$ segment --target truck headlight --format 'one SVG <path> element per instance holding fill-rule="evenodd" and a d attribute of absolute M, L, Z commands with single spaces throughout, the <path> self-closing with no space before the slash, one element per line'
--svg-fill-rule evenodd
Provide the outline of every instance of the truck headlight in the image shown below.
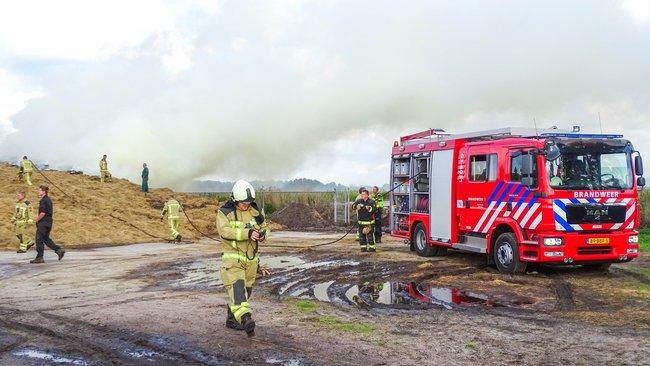
<path fill-rule="evenodd" d="M 639 242 L 638 237 L 638 235 L 632 235 L 628 237 L 628 243 L 631 244 L 637 244 Z"/>
<path fill-rule="evenodd" d="M 546 246 L 562 246 L 563 244 L 563 239 L 561 238 L 543 238 L 543 245 Z"/>

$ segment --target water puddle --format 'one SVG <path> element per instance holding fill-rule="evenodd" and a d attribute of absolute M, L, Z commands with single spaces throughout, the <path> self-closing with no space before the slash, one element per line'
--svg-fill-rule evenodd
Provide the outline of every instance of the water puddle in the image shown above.
<path fill-rule="evenodd" d="M 23 358 L 28 358 L 34 360 L 39 360 L 50 364 L 82 365 L 82 366 L 94 364 L 82 358 L 78 357 L 66 356 L 53 352 L 45 351 L 33 348 L 20 348 L 12 352 L 12 356 Z"/>
<path fill-rule="evenodd" d="M 501 299 L 482 294 L 453 288 L 424 285 L 413 282 L 379 282 L 375 283 L 365 282 L 358 284 L 342 284 L 335 281 L 328 281 L 323 283 L 290 286 L 280 289 L 280 295 L 286 295 L 303 299 L 309 299 L 340 304 L 347 304 L 364 307 L 377 308 L 419 309 L 435 306 L 443 307 L 447 309 L 462 307 L 486 306 L 493 307 L 512 307 L 526 305 L 534 303 L 532 299 L 521 297 L 517 297 L 510 299 Z"/>
<path fill-rule="evenodd" d="M 412 272 L 412 263 L 389 263 L 362 262 L 351 259 L 329 258 L 309 261 L 297 256 L 286 255 L 262 256 L 261 263 L 273 273 L 269 277 L 258 277 L 257 285 L 270 288 L 277 295 L 328 302 L 338 305 L 350 305 L 369 308 L 419 309 L 433 307 L 442 307 L 446 309 L 476 307 L 518 307 L 534 303 L 530 298 L 489 295 L 459 289 L 405 281 L 391 281 L 390 278 L 398 278 Z M 210 289 L 222 285 L 220 278 L 220 258 L 203 258 L 190 263 L 178 264 L 169 270 L 176 275 L 168 285 L 178 288 Z"/>
<path fill-rule="evenodd" d="M 191 360 L 199 364 L 206 365 L 221 365 L 234 363 L 233 361 L 217 354 L 212 354 L 196 347 L 194 343 L 187 340 L 185 336 L 167 335 L 154 335 L 149 338 L 149 343 L 163 349 L 177 353 L 183 354 L 186 360 Z M 152 350 L 142 349 L 135 352 L 131 352 L 130 356 L 136 358 L 146 358 L 150 361 L 154 361 L 162 356 L 161 354 Z M 166 359 L 177 360 L 176 357 L 168 355 Z"/>
<path fill-rule="evenodd" d="M 272 276 L 265 278 L 258 277 L 258 282 L 289 287 L 296 284 L 301 281 L 304 277 L 295 281 L 291 279 L 300 273 L 315 271 L 317 269 L 340 267 L 341 266 L 354 266 L 360 263 L 352 260 L 326 260 L 307 262 L 301 258 L 296 256 L 262 256 L 261 264 L 265 266 L 272 272 Z M 206 290 L 212 288 L 221 286 L 220 272 L 221 260 L 218 258 L 204 258 L 190 263 L 180 264 L 169 269 L 167 272 L 174 274 L 180 274 L 180 278 L 174 278 L 173 280 L 167 281 L 166 285 L 175 288 Z"/>

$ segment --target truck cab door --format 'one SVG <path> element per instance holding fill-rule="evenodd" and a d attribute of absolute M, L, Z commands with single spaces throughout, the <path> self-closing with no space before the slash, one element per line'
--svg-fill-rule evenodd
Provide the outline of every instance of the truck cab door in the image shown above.
<path fill-rule="evenodd" d="M 499 155 L 487 145 L 471 146 L 461 149 L 460 156 L 465 158 L 465 173 L 461 183 L 459 175 L 459 187 L 456 202 L 457 208 L 460 218 L 460 233 L 486 233 L 505 206 L 504 196 L 508 192 L 504 191 L 506 185 L 501 178 L 503 173 L 500 172 Z"/>
<path fill-rule="evenodd" d="M 538 187 L 539 183 L 538 161 L 539 157 L 531 152 L 533 147 L 510 150 L 507 157 L 508 161 L 506 179 L 512 185 L 514 185 L 508 195 L 506 211 L 505 215 L 511 218 L 519 224 L 522 228 L 535 229 L 540 223 L 542 219 L 541 204 L 534 192 Z"/>

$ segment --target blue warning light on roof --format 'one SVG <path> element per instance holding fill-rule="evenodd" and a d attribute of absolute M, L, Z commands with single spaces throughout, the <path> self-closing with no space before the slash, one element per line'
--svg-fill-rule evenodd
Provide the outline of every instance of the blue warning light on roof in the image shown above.
<path fill-rule="evenodd" d="M 612 139 L 618 139 L 623 138 L 623 135 L 605 134 L 591 134 L 569 133 L 542 133 L 541 136 L 546 137 L 570 138 L 589 138 Z"/>

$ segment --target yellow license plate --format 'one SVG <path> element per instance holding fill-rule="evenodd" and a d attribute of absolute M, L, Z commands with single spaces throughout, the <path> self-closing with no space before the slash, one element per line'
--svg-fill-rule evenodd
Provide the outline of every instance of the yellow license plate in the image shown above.
<path fill-rule="evenodd" d="M 610 238 L 591 238 L 587 239 L 587 244 L 609 244 L 610 242 Z"/>

